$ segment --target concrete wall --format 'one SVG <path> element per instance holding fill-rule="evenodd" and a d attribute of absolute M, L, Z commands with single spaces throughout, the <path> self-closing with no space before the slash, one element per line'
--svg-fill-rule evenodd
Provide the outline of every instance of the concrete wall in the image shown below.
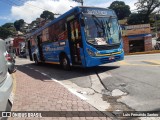
<path fill-rule="evenodd" d="M 126 37 L 123 37 L 123 43 L 124 51 L 125 53 L 129 53 L 129 42 L 128 37 L 124 36 Z"/>
<path fill-rule="evenodd" d="M 145 51 L 149 51 L 152 50 L 152 36 L 145 36 L 144 39 Z"/>

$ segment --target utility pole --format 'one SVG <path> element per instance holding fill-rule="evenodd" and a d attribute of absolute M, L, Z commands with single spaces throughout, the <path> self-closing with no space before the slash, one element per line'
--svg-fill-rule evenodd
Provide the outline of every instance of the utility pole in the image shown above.
<path fill-rule="evenodd" d="M 81 0 L 81 4 L 83 7 L 83 0 Z"/>
<path fill-rule="evenodd" d="M 155 19 L 155 23 L 156 33 L 156 38 L 157 36 L 157 19 L 156 14 L 154 15 Z"/>
<path fill-rule="evenodd" d="M 82 1 L 84 0 L 73 0 L 73 1 L 81 3 L 82 7 L 84 2 Z"/>
<path fill-rule="evenodd" d="M 154 15 L 155 24 L 156 32 L 156 39 L 158 36 L 158 29 L 157 16 L 159 16 L 160 10 L 160 9 L 156 11 Z"/>

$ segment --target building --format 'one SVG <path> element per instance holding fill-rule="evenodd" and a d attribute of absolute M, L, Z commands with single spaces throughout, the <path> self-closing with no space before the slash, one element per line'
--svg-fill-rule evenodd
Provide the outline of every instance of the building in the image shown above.
<path fill-rule="evenodd" d="M 10 38 L 5 39 L 6 46 L 6 50 L 10 52 L 13 52 L 13 48 L 12 50 L 13 46 L 13 42 L 14 38 L 8 37 Z"/>
<path fill-rule="evenodd" d="M 141 52 L 148 51 L 152 50 L 152 37 L 151 33 L 150 24 L 141 24 L 139 25 L 122 25 L 122 35 L 123 39 L 124 47 L 125 54 L 136 52 Z"/>
<path fill-rule="evenodd" d="M 20 55 L 22 42 L 24 45 L 25 41 L 25 38 L 22 36 L 16 36 L 14 39 L 13 44 L 13 48 L 17 56 Z"/>

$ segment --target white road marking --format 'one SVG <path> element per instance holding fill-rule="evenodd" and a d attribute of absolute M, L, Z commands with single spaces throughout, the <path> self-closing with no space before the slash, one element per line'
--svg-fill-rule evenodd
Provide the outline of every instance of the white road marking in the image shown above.
<path fill-rule="evenodd" d="M 60 84 L 69 90 L 69 91 L 77 96 L 83 100 L 87 100 L 87 98 L 82 95 L 83 94 L 77 93 L 77 91 L 73 89 L 59 81 L 53 78 L 51 78 L 52 80 Z"/>
<path fill-rule="evenodd" d="M 46 76 L 52 80 L 62 85 L 63 86 L 72 93 L 83 100 L 87 100 L 87 98 L 80 94 L 76 92 L 77 91 L 71 88 L 67 85 L 66 85 L 59 81 L 54 78 L 51 77 L 45 73 L 41 72 L 40 71 L 30 67 L 27 68 L 33 69 L 37 72 L 41 73 L 42 75 Z M 27 66 L 26 65 L 26 67 L 27 67 Z"/>
<path fill-rule="evenodd" d="M 47 74 L 42 72 L 40 72 L 42 75 L 47 76 Z"/>

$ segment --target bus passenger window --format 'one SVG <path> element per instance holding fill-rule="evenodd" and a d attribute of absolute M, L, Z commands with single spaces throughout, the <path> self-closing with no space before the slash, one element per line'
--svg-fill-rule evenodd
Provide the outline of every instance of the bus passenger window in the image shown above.
<path fill-rule="evenodd" d="M 74 41 L 75 41 L 74 29 L 74 25 L 72 21 L 70 24 L 71 28 L 71 40 Z"/>
<path fill-rule="evenodd" d="M 76 39 L 80 39 L 81 38 L 80 31 L 80 26 L 78 22 L 79 21 L 76 21 L 74 22 L 75 26 L 76 38 Z"/>

